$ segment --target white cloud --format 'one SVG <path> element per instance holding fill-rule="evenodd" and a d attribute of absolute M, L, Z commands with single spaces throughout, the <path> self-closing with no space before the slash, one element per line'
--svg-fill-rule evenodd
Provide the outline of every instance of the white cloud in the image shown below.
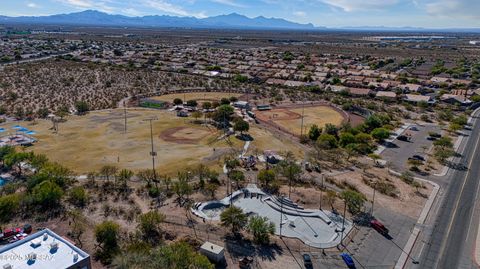
<path fill-rule="evenodd" d="M 194 13 L 189 12 L 184 9 L 180 6 L 174 5 L 166 1 L 162 0 L 146 0 L 145 2 L 144 0 L 144 5 L 151 8 L 164 12 L 176 15 L 183 16 L 192 16 L 200 18 L 202 18 L 206 17 L 205 13 L 204 12 Z"/>
<path fill-rule="evenodd" d="M 298 17 L 306 17 L 306 13 L 303 11 L 295 11 L 293 14 Z"/>
<path fill-rule="evenodd" d="M 219 3 L 225 5 L 227 5 L 235 7 L 240 7 L 242 8 L 246 6 L 243 5 L 238 3 L 233 0 L 211 0 L 212 2 Z"/>
<path fill-rule="evenodd" d="M 400 0 L 319 0 L 322 2 L 327 4 L 341 9 L 348 12 L 356 11 L 361 10 L 378 10 L 385 9 L 393 5 L 397 4 Z"/>
<path fill-rule="evenodd" d="M 456 17 L 467 18 L 480 19 L 480 0 L 437 0 L 435 1 L 431 1 L 425 4 L 426 11 L 431 15 L 449 17 Z"/>
<path fill-rule="evenodd" d="M 30 3 L 27 3 L 27 7 L 32 8 L 38 8 L 38 5 L 32 2 L 28 2 Z"/>

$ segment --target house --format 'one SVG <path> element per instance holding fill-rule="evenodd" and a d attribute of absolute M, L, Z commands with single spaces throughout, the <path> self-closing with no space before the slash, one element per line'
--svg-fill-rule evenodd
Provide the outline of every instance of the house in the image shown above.
<path fill-rule="evenodd" d="M 421 90 L 422 86 L 417 84 L 414 84 L 408 83 L 404 85 L 399 85 L 399 89 L 400 88 L 407 91 L 412 92 L 419 92 Z"/>
<path fill-rule="evenodd" d="M 397 96 L 398 95 L 394 92 L 388 91 L 378 91 L 375 96 L 376 98 L 391 99 L 395 99 Z"/>
<path fill-rule="evenodd" d="M 447 103 L 452 104 L 469 105 L 473 102 L 464 95 L 448 94 L 443 94 L 440 98 L 441 101 Z"/>
<path fill-rule="evenodd" d="M 365 88 L 351 88 L 348 90 L 351 95 L 356 96 L 367 96 L 371 94 L 372 92 L 372 90 Z"/>
<path fill-rule="evenodd" d="M 404 98 L 405 101 L 414 103 L 423 102 L 421 101 L 425 102 L 430 103 L 430 104 L 435 102 L 435 101 L 432 96 L 421 95 L 411 94 L 406 94 Z"/>
<path fill-rule="evenodd" d="M 13 243 L 7 245 L 0 249 L 0 257 L 13 257 L 9 259 L 0 259 L 0 268 L 7 269 L 24 268 L 35 269 L 56 268 L 75 269 L 73 268 L 91 269 L 90 255 L 82 250 L 66 239 L 60 236 L 48 229 L 44 229 Z"/>
<path fill-rule="evenodd" d="M 233 103 L 233 106 L 240 109 L 250 109 L 250 107 L 249 102 L 245 101 L 238 101 Z"/>
<path fill-rule="evenodd" d="M 257 105 L 257 110 L 260 111 L 265 111 L 270 110 L 272 109 L 270 105 L 266 104 L 262 104 L 264 105 Z"/>

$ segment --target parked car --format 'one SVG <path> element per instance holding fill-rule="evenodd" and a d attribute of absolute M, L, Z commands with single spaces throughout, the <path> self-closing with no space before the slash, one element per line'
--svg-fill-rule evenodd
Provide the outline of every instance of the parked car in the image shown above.
<path fill-rule="evenodd" d="M 355 265 L 355 264 L 352 257 L 347 253 L 343 253 L 340 255 L 347 266 L 349 268 L 356 268 Z"/>
<path fill-rule="evenodd" d="M 380 221 L 376 220 L 372 220 L 370 223 L 372 228 L 376 230 L 378 232 L 383 235 L 388 235 L 389 231 Z"/>
<path fill-rule="evenodd" d="M 401 135 L 397 137 L 397 139 L 402 141 L 409 142 L 411 139 L 411 137 L 405 135 Z"/>
<path fill-rule="evenodd" d="M 414 131 L 418 131 L 419 129 L 415 126 L 413 126 L 409 128 L 409 130 Z"/>
<path fill-rule="evenodd" d="M 304 254 L 302 255 L 305 268 L 313 268 L 313 265 L 311 257 L 309 254 Z"/>
<path fill-rule="evenodd" d="M 413 155 L 413 156 L 408 158 L 408 160 L 414 160 L 423 161 L 421 162 L 425 161 L 425 158 L 423 156 L 419 155 Z"/>

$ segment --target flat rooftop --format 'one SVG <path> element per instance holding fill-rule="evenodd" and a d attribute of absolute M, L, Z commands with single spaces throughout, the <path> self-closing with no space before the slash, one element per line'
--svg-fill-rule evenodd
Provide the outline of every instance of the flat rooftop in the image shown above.
<path fill-rule="evenodd" d="M 81 250 L 65 239 L 48 229 L 45 229 L 37 232 L 23 239 L 0 248 L 0 268 L 6 268 L 5 266 L 9 264 L 14 269 L 41 269 L 54 268 L 56 269 L 67 268 L 77 264 L 89 258 L 89 254 Z M 36 259 L 31 259 L 33 253 L 36 255 Z M 56 249 L 53 245 L 57 244 Z"/>

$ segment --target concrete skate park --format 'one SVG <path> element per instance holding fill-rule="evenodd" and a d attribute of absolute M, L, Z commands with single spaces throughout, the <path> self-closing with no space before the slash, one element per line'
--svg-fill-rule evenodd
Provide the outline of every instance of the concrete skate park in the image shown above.
<path fill-rule="evenodd" d="M 245 188 L 234 192 L 230 195 L 221 200 L 210 201 L 201 203 L 196 203 L 192 209 L 192 212 L 199 217 L 212 221 L 219 221 L 221 212 L 231 204 L 240 208 L 248 215 L 257 215 L 266 217 L 275 224 L 275 234 L 280 236 L 280 222 L 281 224 L 281 236 L 296 238 L 300 240 L 307 245 L 317 248 L 329 248 L 337 246 L 341 242 L 343 217 L 330 211 L 314 209 L 304 209 L 287 198 L 270 195 L 265 193 L 254 184 L 250 184 Z M 345 220 L 343 238 L 351 231 L 352 225 L 351 221 Z"/>

